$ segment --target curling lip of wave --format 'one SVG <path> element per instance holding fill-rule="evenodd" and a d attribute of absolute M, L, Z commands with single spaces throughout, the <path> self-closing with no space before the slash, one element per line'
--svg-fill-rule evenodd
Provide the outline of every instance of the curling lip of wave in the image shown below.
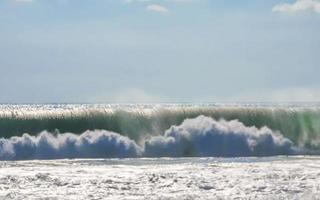
<path fill-rule="evenodd" d="M 293 144 L 290 140 L 275 132 L 266 127 L 260 129 L 253 127 L 247 127 L 237 120 L 229 121 L 222 120 L 217 121 L 209 117 L 201 116 L 193 119 L 186 119 L 180 126 L 173 126 L 169 129 L 161 136 L 154 136 L 144 141 L 143 147 L 139 146 L 136 142 L 120 134 L 102 130 L 88 131 L 80 135 L 76 135 L 71 133 L 61 134 L 52 134 L 44 131 L 37 136 L 32 136 L 25 134 L 21 137 L 12 137 L 8 139 L 0 138 L 0 160 L 42 159 L 77 158 L 114 158 L 137 157 L 159 157 L 166 156 L 171 157 L 194 156 L 219 156 L 223 157 L 254 156 L 291 155 L 297 153 Z"/>

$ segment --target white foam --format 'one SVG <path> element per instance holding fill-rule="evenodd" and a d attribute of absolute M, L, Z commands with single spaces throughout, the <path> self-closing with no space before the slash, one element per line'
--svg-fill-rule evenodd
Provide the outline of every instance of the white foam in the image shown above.
<path fill-rule="evenodd" d="M 165 132 L 164 136 L 160 136 L 154 137 L 145 143 L 145 155 L 154 157 L 163 156 L 219 156 L 256 156 L 289 155 L 294 153 L 293 144 L 289 139 L 285 138 L 280 134 L 266 127 L 259 129 L 255 127 L 247 127 L 242 123 L 236 120 L 230 121 L 221 120 L 217 121 L 211 118 L 203 116 L 200 116 L 194 119 L 188 119 L 178 126 L 173 126 Z"/>
<path fill-rule="evenodd" d="M 70 134 L 72 133 L 60 134 L 55 135 L 44 131 L 37 136 L 32 136 L 25 134 L 21 137 L 13 137 L 9 139 L 0 139 L 0 160 L 29 159 L 46 159 L 69 158 L 89 158 L 132 157 L 136 157 L 140 155 L 141 149 L 136 143 L 128 138 L 112 132 L 102 130 L 100 131 L 88 131 L 80 135 Z"/>

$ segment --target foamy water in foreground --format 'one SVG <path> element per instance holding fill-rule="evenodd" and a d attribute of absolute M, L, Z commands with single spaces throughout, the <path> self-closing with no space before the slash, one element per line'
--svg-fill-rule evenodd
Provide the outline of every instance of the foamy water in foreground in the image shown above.
<path fill-rule="evenodd" d="M 193 158 L 123 159 L 90 160 L 14 161 L 4 161 L 0 163 L 0 199 L 130 199 L 320 199 L 320 159 L 316 157 L 304 157 L 274 157 L 252 158 Z"/>

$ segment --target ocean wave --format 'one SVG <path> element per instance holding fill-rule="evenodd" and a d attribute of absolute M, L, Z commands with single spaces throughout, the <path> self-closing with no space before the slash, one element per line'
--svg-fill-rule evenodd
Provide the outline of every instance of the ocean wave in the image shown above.
<path fill-rule="evenodd" d="M 74 105 L 68 104 L 62 105 L 52 104 L 50 105 L 0 105 L 0 137 L 9 138 L 13 136 L 20 136 L 24 133 L 35 135 L 44 130 L 52 133 L 58 131 L 64 133 L 69 132 L 79 135 L 88 130 L 107 130 L 118 133 L 131 139 L 140 144 L 147 137 L 161 135 L 173 125 L 181 124 L 186 118 L 196 118 L 197 116 L 204 115 L 218 120 L 223 119 L 228 121 L 237 120 L 249 127 L 253 126 L 260 128 L 266 126 L 275 131 L 279 131 L 285 137 L 291 140 L 296 146 L 309 148 L 320 149 L 320 105 L 300 105 L 296 106 L 270 105 L 220 105 L 199 105 L 195 104 L 171 105 L 110 105 L 106 104 L 102 105 Z"/>
<path fill-rule="evenodd" d="M 199 116 L 192 119 L 187 119 L 177 126 L 173 126 L 163 134 L 155 136 L 151 136 L 138 143 L 125 136 L 116 133 L 103 130 L 87 131 L 79 135 L 68 133 L 63 134 L 55 133 L 43 132 L 36 136 L 32 136 L 28 134 L 21 136 L 16 136 L 6 139 L 4 138 L 0 139 L 0 160 L 42 159 L 75 158 L 120 158 L 143 157 L 159 157 L 214 156 L 223 157 L 256 156 L 291 155 L 299 153 L 293 143 L 288 139 L 266 127 L 260 128 L 246 126 L 242 123 L 236 120 L 229 121 L 223 120 L 216 121 L 212 118 L 204 116 Z"/>

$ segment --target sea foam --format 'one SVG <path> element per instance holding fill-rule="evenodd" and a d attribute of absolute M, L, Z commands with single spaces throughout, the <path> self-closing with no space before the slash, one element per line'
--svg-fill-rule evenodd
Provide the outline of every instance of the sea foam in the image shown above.
<path fill-rule="evenodd" d="M 283 155 L 289 155 L 294 153 L 293 144 L 289 139 L 285 138 L 279 133 L 273 131 L 266 127 L 259 129 L 255 127 L 247 127 L 242 123 L 236 120 L 228 121 L 223 120 L 217 121 L 211 118 L 203 116 L 200 116 L 194 119 L 188 119 L 178 126 L 173 126 L 162 136 L 156 136 L 145 142 L 145 155 L 154 157 L 165 156 L 174 156 L 178 157 L 185 156 L 221 156 L 225 157 L 244 156 L 260 156 Z"/>
<path fill-rule="evenodd" d="M 136 157 L 141 155 L 141 148 L 132 140 L 128 138 L 112 132 L 102 130 L 96 131 L 88 131 L 80 135 L 76 135 L 71 133 L 61 134 L 54 134 L 47 132 L 43 132 L 36 136 L 30 136 L 29 134 L 25 134 L 21 137 L 13 137 L 9 139 L 0 139 L 0 160 L 33 159 L 44 159 L 79 158 L 111 158 L 115 157 L 119 158 L 126 157 Z"/>

